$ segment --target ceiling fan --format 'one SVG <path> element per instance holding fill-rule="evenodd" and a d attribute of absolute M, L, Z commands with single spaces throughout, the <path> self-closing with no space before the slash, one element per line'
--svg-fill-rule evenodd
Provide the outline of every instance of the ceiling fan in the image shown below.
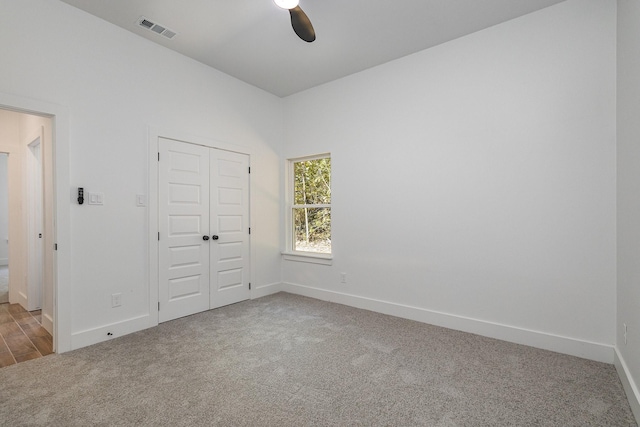
<path fill-rule="evenodd" d="M 299 5 L 299 0 L 274 0 L 276 5 L 284 9 L 288 9 L 290 14 L 292 27 L 294 31 L 298 36 L 301 39 L 307 42 L 313 42 L 316 38 L 314 29 L 308 17 Z"/>

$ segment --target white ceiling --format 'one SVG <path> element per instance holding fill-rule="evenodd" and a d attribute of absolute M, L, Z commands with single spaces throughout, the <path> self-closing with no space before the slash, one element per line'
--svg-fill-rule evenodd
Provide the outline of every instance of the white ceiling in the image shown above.
<path fill-rule="evenodd" d="M 317 37 L 315 42 L 307 43 L 299 39 L 292 30 L 288 11 L 280 9 L 270 0 L 61 0 L 87 12 L 278 96 L 283 97 L 407 55 L 564 1 L 558 0 L 300 0 L 300 5 L 313 23 Z M 140 15 L 178 33 L 170 40 L 137 26 Z"/>

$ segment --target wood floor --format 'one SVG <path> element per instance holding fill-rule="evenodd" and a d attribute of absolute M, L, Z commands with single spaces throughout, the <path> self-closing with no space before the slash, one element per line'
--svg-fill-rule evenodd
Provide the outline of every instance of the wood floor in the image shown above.
<path fill-rule="evenodd" d="M 33 359 L 45 356 L 53 353 L 53 348 L 52 337 L 41 325 L 41 310 L 29 312 L 18 304 L 0 304 L 0 368 Z"/>

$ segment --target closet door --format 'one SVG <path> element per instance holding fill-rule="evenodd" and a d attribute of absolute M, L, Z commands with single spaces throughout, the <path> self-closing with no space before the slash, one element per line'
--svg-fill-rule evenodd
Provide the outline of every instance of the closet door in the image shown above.
<path fill-rule="evenodd" d="M 159 185 L 158 189 L 159 217 L 159 321 L 163 322 L 209 309 L 210 303 L 210 256 L 211 236 L 209 228 L 210 206 L 210 148 L 167 139 L 159 138 Z"/>
<path fill-rule="evenodd" d="M 211 218 L 211 232 L 212 236 L 210 257 L 211 275 L 210 309 L 249 299 L 250 295 L 249 284 L 249 244 L 249 160 L 248 155 L 213 149 L 210 154 L 211 198 L 211 211 L 216 213 Z"/>
<path fill-rule="evenodd" d="M 250 298 L 249 281 L 249 156 L 169 139 L 159 138 L 158 190 L 159 256 L 159 323 L 245 300 Z"/>

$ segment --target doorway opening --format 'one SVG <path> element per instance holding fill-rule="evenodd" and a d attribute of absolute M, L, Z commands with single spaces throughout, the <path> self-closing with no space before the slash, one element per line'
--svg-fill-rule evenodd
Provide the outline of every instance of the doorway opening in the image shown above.
<path fill-rule="evenodd" d="M 49 117 L 4 109 L 0 109 L 0 164 L 0 332 L 4 348 L 0 349 L 0 367 L 51 354 L 54 348 L 55 297 L 54 280 L 55 252 L 53 163 L 53 119 Z M 2 293 L 6 278 L 6 294 Z"/>

